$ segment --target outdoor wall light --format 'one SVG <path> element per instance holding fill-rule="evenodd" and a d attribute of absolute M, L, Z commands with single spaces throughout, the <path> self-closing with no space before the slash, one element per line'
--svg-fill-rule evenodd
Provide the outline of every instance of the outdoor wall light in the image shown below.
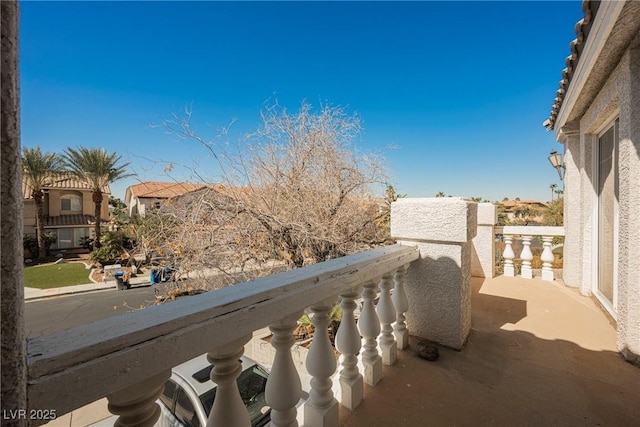
<path fill-rule="evenodd" d="M 552 166 L 557 170 L 560 180 L 562 181 L 564 177 L 564 171 L 565 167 L 562 160 L 562 155 L 556 152 L 556 150 L 552 150 L 548 158 Z"/>

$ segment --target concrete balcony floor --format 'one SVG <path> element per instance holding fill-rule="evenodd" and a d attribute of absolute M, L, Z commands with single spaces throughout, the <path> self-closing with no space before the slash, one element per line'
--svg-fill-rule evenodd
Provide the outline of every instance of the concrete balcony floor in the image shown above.
<path fill-rule="evenodd" d="M 616 352 L 614 328 L 595 302 L 562 284 L 500 276 L 493 279 L 473 279 L 472 330 L 463 352 L 440 348 L 440 360 L 431 362 L 418 358 L 411 349 L 399 353 L 399 358 L 394 366 L 384 368 L 384 377 L 374 389 L 365 385 L 365 400 L 354 412 L 340 407 L 340 425 L 350 427 L 401 426 L 640 426 L 640 369 L 628 363 Z M 416 341 L 411 339 L 412 348 Z"/>

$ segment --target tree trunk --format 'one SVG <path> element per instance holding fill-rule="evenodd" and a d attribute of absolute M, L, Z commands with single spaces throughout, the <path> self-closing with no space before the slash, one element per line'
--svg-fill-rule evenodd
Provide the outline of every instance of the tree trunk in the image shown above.
<path fill-rule="evenodd" d="M 94 250 L 101 248 L 100 236 L 101 238 L 101 205 L 103 198 L 102 192 L 99 190 L 93 192 L 93 199 L 95 206 L 95 225 L 94 231 L 95 235 L 94 242 Z"/>
<path fill-rule="evenodd" d="M 44 225 L 44 194 L 41 190 L 32 192 L 32 195 L 35 202 L 37 215 L 36 216 L 37 241 L 38 243 L 38 261 L 41 262 L 45 259 L 46 253 L 46 239 Z"/>

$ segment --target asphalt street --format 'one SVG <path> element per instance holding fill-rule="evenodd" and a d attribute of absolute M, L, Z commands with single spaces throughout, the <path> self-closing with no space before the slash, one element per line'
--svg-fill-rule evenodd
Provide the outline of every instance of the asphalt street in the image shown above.
<path fill-rule="evenodd" d="M 28 337 L 31 338 L 67 329 L 133 311 L 153 304 L 155 288 L 149 285 L 145 285 L 123 291 L 119 291 L 114 289 L 56 297 L 35 301 L 29 301 L 25 303 L 25 329 Z"/>

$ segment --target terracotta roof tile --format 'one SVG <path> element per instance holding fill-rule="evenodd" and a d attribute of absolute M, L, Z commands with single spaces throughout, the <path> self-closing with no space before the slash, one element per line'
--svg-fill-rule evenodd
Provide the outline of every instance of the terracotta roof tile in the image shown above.
<path fill-rule="evenodd" d="M 45 190 L 56 189 L 92 190 L 91 186 L 86 182 L 81 181 L 74 178 L 69 175 L 59 175 L 54 177 L 50 183 L 44 187 Z M 22 187 L 23 199 L 30 199 L 32 190 L 31 186 L 23 178 Z M 102 188 L 102 192 L 109 195 L 111 192 L 108 185 Z"/>
<path fill-rule="evenodd" d="M 181 195 L 207 186 L 203 184 L 196 184 L 185 182 L 163 182 L 149 181 L 128 187 L 132 196 L 140 198 L 140 197 L 155 198 L 169 198 Z"/>
<path fill-rule="evenodd" d="M 549 117 L 543 124 L 548 130 L 553 130 L 568 87 L 579 60 L 582 51 L 590 30 L 595 16 L 600 5 L 600 1 L 583 0 L 582 7 L 584 18 L 579 21 L 575 27 L 577 38 L 570 43 L 570 48 L 571 54 L 566 58 L 565 62 L 567 66 L 562 72 L 562 79 L 559 83 L 559 88 L 556 92 L 556 96 Z"/>

